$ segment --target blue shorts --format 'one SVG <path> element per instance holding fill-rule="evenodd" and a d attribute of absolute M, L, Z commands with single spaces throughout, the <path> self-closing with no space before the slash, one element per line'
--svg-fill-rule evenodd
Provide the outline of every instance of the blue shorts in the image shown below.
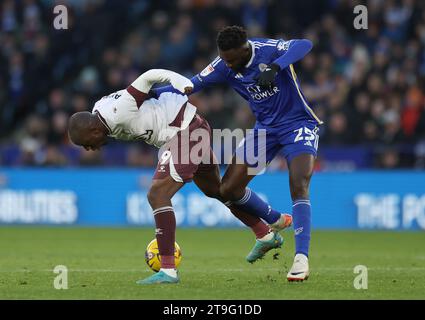
<path fill-rule="evenodd" d="M 289 125 L 276 127 L 265 127 L 258 124 L 251 130 L 241 142 L 237 148 L 235 154 L 236 158 L 249 166 L 259 166 L 259 164 L 269 164 L 280 150 L 289 164 L 294 157 L 301 154 L 311 154 L 316 158 L 318 149 L 319 137 L 319 128 L 314 120 L 304 120 L 302 121 L 294 122 Z"/>

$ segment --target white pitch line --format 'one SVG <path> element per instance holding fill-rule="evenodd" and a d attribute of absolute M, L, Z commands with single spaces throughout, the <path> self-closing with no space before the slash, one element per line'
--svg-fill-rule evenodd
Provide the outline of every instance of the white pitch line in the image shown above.
<path fill-rule="evenodd" d="M 377 271 L 420 271 L 425 270 L 425 267 L 393 267 L 395 268 L 387 267 L 367 267 L 367 264 L 366 266 L 368 270 Z M 344 268 L 333 267 L 315 268 L 314 267 L 310 270 L 313 271 L 348 271 L 353 272 L 355 266 L 351 267 L 353 268 L 348 267 Z M 253 270 L 245 269 L 239 268 L 241 269 L 216 269 L 213 271 L 242 272 L 259 272 L 259 270 Z M 282 268 L 266 269 L 264 268 L 260 271 L 282 271 Z"/>

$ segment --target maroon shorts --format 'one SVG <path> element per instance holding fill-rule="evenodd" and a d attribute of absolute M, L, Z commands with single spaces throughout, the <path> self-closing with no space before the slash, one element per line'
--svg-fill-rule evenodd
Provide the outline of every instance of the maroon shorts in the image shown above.
<path fill-rule="evenodd" d="M 190 182 L 193 178 L 195 174 L 199 174 L 203 172 L 214 170 L 217 163 L 216 158 L 211 147 L 211 129 L 207 121 L 201 115 L 196 114 L 188 127 L 184 130 L 178 132 L 166 145 L 161 148 L 163 151 L 155 171 L 153 179 L 162 179 L 171 176 L 176 182 Z"/>

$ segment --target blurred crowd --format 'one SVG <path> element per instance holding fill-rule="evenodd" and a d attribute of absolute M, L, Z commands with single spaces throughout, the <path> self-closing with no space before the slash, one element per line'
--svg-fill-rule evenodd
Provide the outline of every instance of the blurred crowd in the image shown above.
<path fill-rule="evenodd" d="M 424 96 L 425 56 L 425 2 L 410 0 L 373 0 L 365 1 L 339 0 L 234 0 L 187 0 L 165 1 L 132 0 L 126 1 L 111 0 L 63 1 L 35 0 L 1 0 L 0 8 L 0 165 L 17 166 L 115 165 L 141 167 L 155 166 L 157 159 L 156 149 L 141 143 L 111 143 L 99 152 L 87 152 L 70 144 L 67 135 L 67 122 L 69 115 L 77 111 L 91 110 L 94 102 L 102 96 L 125 87 L 141 73 L 152 68 L 167 68 L 190 77 L 199 72 L 217 55 L 215 41 L 217 32 L 225 25 L 244 25 L 250 37 L 290 38 L 308 38 L 314 42 L 313 50 L 295 66 L 303 91 L 314 110 L 325 123 L 321 128 L 317 170 L 332 168 L 330 158 L 343 161 L 359 158 L 360 167 L 391 168 L 425 168 L 425 100 Z M 255 120 L 247 104 L 232 90 L 223 85 L 190 96 L 193 102 L 214 128 L 251 128 Z M 353 28 L 353 7 L 358 4 L 366 5 L 368 12 L 368 30 Z M 55 30 L 53 7 L 63 3 L 68 9 L 68 30 Z M 286 170 L 286 164 L 281 156 L 271 164 L 271 170 Z"/>

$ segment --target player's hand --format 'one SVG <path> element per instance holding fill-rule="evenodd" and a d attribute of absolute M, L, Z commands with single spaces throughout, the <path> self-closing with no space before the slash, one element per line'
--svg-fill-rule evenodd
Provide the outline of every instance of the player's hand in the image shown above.
<path fill-rule="evenodd" d="M 193 92 L 193 87 L 185 87 L 184 89 L 184 93 L 187 95 L 191 94 L 192 90 Z"/>
<path fill-rule="evenodd" d="M 264 71 L 261 72 L 257 78 L 257 83 L 261 88 L 266 89 L 271 89 L 274 84 L 275 77 L 277 73 L 280 69 L 278 65 L 274 64 L 269 65 Z"/>

